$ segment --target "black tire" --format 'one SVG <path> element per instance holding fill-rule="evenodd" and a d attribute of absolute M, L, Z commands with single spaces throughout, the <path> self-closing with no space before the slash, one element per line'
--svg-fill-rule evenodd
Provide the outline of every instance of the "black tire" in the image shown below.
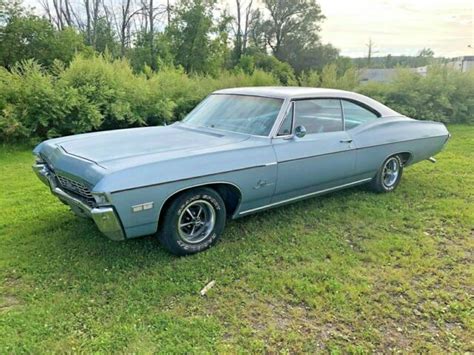
<path fill-rule="evenodd" d="M 400 182 L 403 172 L 403 164 L 400 155 L 393 155 L 384 161 L 376 175 L 369 184 L 369 187 L 374 191 L 380 193 L 385 193 L 390 192 L 396 189 Z M 391 171 L 394 169 L 389 169 L 395 166 L 397 167 L 396 176 L 388 174 L 387 171 Z"/>
<path fill-rule="evenodd" d="M 215 244 L 221 235 L 225 227 L 226 213 L 225 205 L 221 197 L 215 190 L 208 188 L 196 188 L 184 192 L 175 197 L 168 206 L 164 213 L 159 233 L 159 238 L 163 246 L 175 255 L 184 255 L 193 254 L 204 250 Z"/>

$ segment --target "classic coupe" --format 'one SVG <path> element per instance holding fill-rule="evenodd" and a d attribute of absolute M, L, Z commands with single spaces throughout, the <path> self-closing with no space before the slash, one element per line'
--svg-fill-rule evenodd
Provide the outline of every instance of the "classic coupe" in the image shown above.
<path fill-rule="evenodd" d="M 44 141 L 35 148 L 36 161 L 33 167 L 40 179 L 50 187 L 52 192 L 78 216 L 92 218 L 101 232 L 113 240 L 123 240 L 156 233 L 162 243 L 170 252 L 181 255 L 199 252 L 213 245 L 222 234 L 227 217 L 236 218 L 306 198 L 365 183 L 375 192 L 391 192 L 398 186 L 405 167 L 424 160 L 435 161 L 432 157 L 442 149 L 450 135 L 442 123 L 409 118 L 368 97 L 351 92 L 328 89 L 284 87 L 257 87 L 219 90 L 208 96 L 183 120 L 167 126 L 124 129 L 83 134 Z"/>

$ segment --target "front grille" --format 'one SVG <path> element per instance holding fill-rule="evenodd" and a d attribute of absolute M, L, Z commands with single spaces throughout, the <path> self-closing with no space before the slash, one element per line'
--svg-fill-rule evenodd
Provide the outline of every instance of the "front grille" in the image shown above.
<path fill-rule="evenodd" d="M 74 193 L 79 195 L 87 199 L 88 200 L 94 201 L 93 195 L 92 195 L 90 190 L 86 185 L 82 183 L 60 175 L 56 175 L 58 181 L 61 186 L 62 187 L 67 190 Z"/>

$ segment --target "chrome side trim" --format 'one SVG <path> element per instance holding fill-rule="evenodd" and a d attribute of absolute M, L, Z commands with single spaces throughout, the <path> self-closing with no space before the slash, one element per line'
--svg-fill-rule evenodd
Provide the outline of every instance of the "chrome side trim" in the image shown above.
<path fill-rule="evenodd" d="M 92 208 L 81 200 L 72 196 L 58 186 L 54 178 L 46 165 L 38 163 L 33 165 L 33 169 L 42 182 L 49 186 L 51 190 L 51 192 L 63 202 L 69 205 L 73 211 L 78 209 L 85 216 L 92 218 L 100 231 L 110 239 L 115 240 L 122 240 L 126 239 L 120 220 L 112 206 L 97 207 Z"/>
<path fill-rule="evenodd" d="M 244 211 L 240 212 L 239 211 L 239 215 L 243 215 L 270 208 L 278 206 L 284 204 L 313 196 L 340 189 L 347 187 L 356 185 L 372 180 L 372 178 L 368 178 L 360 180 L 354 182 L 348 183 L 334 187 L 325 189 L 310 193 L 273 203 L 259 207 Z"/>

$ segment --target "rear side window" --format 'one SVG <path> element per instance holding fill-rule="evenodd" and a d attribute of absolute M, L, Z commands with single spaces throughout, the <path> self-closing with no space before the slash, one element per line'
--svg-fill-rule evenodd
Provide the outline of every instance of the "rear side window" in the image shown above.
<path fill-rule="evenodd" d="M 344 110 L 345 129 L 348 130 L 358 126 L 361 124 L 372 121 L 378 118 L 379 116 L 373 112 L 357 104 L 350 101 L 342 100 L 343 112 Z"/>
<path fill-rule="evenodd" d="M 343 129 L 341 105 L 339 99 L 313 99 L 309 100 L 300 100 L 295 102 L 295 127 L 302 125 L 304 126 L 308 134 L 332 132 L 344 130 Z"/>

